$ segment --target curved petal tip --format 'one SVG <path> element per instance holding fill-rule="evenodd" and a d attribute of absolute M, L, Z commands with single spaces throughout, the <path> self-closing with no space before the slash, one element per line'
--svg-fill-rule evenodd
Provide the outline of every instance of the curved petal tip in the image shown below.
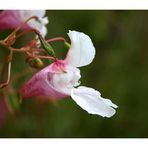
<path fill-rule="evenodd" d="M 85 66 L 91 63 L 95 56 L 95 49 L 91 40 L 89 36 L 81 32 L 75 31 L 69 31 L 68 36 L 70 37 L 71 43 L 71 47 L 68 52 L 65 60 L 67 64 L 72 65 L 70 66 L 80 67 Z"/>
<path fill-rule="evenodd" d="M 72 90 L 71 95 L 72 99 L 82 108 L 88 112 L 88 113 L 93 114 L 99 115 L 103 117 L 108 117 L 108 118 L 114 115 L 116 112 L 114 108 L 117 108 L 117 105 L 113 104 L 109 99 L 105 99 L 101 97 L 101 94 L 97 91 L 91 88 L 86 87 L 82 86 L 77 88 L 76 88 Z"/>

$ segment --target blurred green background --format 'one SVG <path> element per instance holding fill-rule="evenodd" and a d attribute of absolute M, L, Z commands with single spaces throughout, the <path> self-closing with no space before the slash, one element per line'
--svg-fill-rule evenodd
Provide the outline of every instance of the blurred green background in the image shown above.
<path fill-rule="evenodd" d="M 104 137 L 110 138 L 115 137 L 123 137 L 127 138 L 132 137 L 148 137 L 148 11 L 103 11 L 61 10 L 46 11 L 49 18 L 48 30 L 48 34 L 46 38 L 58 37 L 63 36 L 69 41 L 67 34 L 69 30 L 75 30 L 83 32 L 90 36 L 96 48 L 96 56 L 94 60 L 90 65 L 81 68 L 81 85 L 95 88 L 101 92 L 102 96 L 110 99 L 119 106 L 115 115 L 111 118 L 102 118 L 104 117 L 89 114 L 76 105 L 74 101 L 70 98 L 64 99 L 59 101 L 44 103 L 38 102 L 32 99 L 24 100 L 21 106 L 13 115 L 9 114 L 6 122 L 0 129 L 0 137 L 52 137 L 56 138 L 71 137 L 69 138 L 78 137 L 91 137 L 101 138 Z M 15 54 L 15 59 L 13 63 L 13 76 L 29 66 L 24 62 L 23 54 Z M 59 57 L 64 57 L 67 51 L 62 43 L 56 43 L 52 44 Z M 14 82 L 14 88 L 19 88 L 21 84 L 31 76 L 28 76 L 18 81 Z M 0 51 L 1 64 L 2 66 L 2 60 L 7 51 Z M 24 43 L 22 38 L 19 42 L 19 46 Z M 1 33 L 1 38 L 5 34 Z"/>

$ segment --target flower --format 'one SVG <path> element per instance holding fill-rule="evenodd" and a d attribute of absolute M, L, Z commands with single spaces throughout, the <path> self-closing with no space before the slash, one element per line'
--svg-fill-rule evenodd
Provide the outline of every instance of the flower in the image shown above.
<path fill-rule="evenodd" d="M 45 15 L 45 10 L 5 10 L 0 13 L 0 30 L 11 29 L 13 29 L 17 27 L 29 18 L 33 16 L 37 16 L 39 19 L 39 21 L 38 21 L 34 19 L 30 20 L 27 24 L 22 27 L 22 29 L 32 28 L 36 29 L 41 33 L 44 38 L 47 33 L 46 23 L 47 25 L 48 23 L 48 18 L 43 16 Z"/>
<path fill-rule="evenodd" d="M 91 63 L 95 56 L 95 49 L 91 40 L 88 36 L 83 33 L 75 31 L 69 31 L 69 33 L 68 34 L 71 40 L 71 47 L 68 52 L 66 58 L 63 60 L 58 60 L 50 65 L 46 67 L 39 72 L 34 75 L 21 89 L 21 93 L 23 97 L 28 98 L 34 96 L 49 96 L 50 98 L 57 99 L 63 98 L 69 96 L 82 108 L 91 114 L 96 114 L 105 117 L 109 117 L 113 116 L 116 112 L 114 108 L 117 108 L 117 105 L 113 104 L 109 99 L 106 99 L 102 98 L 100 92 L 92 88 L 87 87 L 83 86 L 79 86 L 79 81 L 81 77 L 80 72 L 80 70 L 76 67 L 79 67 L 87 65 Z"/>

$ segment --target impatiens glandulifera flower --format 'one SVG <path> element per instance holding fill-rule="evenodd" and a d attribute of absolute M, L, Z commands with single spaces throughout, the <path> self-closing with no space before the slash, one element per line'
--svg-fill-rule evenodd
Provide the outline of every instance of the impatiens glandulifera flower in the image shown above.
<path fill-rule="evenodd" d="M 36 29 L 41 33 L 44 38 L 47 33 L 46 23 L 47 25 L 48 23 L 48 18 L 43 16 L 45 15 L 45 10 L 5 10 L 0 13 L 0 30 L 10 29 L 14 29 L 16 28 L 24 22 L 29 18 L 33 16 L 37 16 L 39 19 L 39 21 L 34 19 L 33 19 L 26 23 L 22 29 L 27 29 L 31 28 Z"/>
<path fill-rule="evenodd" d="M 79 67 L 87 65 L 91 63 L 95 56 L 95 49 L 91 40 L 88 36 L 83 33 L 75 31 L 69 31 L 69 33 L 68 34 L 71 40 L 71 46 L 69 50 L 65 59 L 63 60 L 58 60 L 53 63 L 34 75 L 21 89 L 21 93 L 24 98 L 29 98 L 33 96 L 42 96 L 49 97 L 53 99 L 58 99 L 63 98 L 69 96 L 82 108 L 91 114 L 96 114 L 105 117 L 109 117 L 113 116 L 116 112 L 114 108 L 117 108 L 117 105 L 113 104 L 109 99 L 102 98 L 100 92 L 92 88 L 87 87 L 83 86 L 79 86 L 79 81 L 81 77 L 80 72 L 80 70 L 76 67 Z"/>

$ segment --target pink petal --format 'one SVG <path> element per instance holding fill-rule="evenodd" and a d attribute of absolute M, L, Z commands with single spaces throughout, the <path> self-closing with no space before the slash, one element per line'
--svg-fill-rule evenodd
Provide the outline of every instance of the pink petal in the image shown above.
<path fill-rule="evenodd" d="M 64 93 L 55 88 L 52 83 L 52 78 L 55 73 L 61 73 L 61 67 L 65 66 L 64 65 L 64 63 L 61 59 L 61 61 L 58 61 L 50 65 L 43 69 L 39 72 L 34 75 L 21 89 L 20 94 L 21 92 L 22 97 L 27 98 L 35 96 L 47 96 L 51 98 L 52 99 L 58 99 L 63 98 L 67 96 L 68 95 Z"/>
<path fill-rule="evenodd" d="M 0 30 L 11 29 L 15 28 L 19 25 L 21 24 L 21 19 L 20 18 L 19 11 L 15 10 L 4 10 L 6 11 L 2 11 L 0 14 Z"/>
<path fill-rule="evenodd" d="M 0 13 L 0 30 L 10 29 L 14 29 L 16 28 L 24 22 L 29 18 L 33 16 L 37 16 L 38 17 L 40 21 L 38 21 L 34 19 L 33 19 L 29 21 L 24 25 L 23 25 L 21 29 L 24 30 L 24 29 L 33 28 L 37 29 L 41 33 L 44 38 L 47 33 L 46 23 L 47 25 L 48 23 L 48 18 L 43 16 L 45 15 L 45 10 L 5 10 Z"/>

